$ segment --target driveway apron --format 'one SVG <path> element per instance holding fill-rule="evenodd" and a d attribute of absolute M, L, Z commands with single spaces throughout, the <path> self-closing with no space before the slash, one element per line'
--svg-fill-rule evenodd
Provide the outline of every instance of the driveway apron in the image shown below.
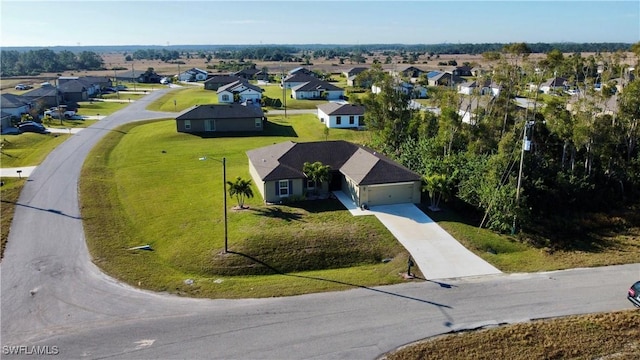
<path fill-rule="evenodd" d="M 501 274 L 499 270 L 463 246 L 454 238 L 413 204 L 402 204 L 373 206 L 368 210 L 362 210 L 356 207 L 349 197 L 342 192 L 336 190 L 335 195 L 347 208 L 354 216 L 367 215 L 375 215 L 406 249 L 427 279 L 444 279 L 497 274 Z"/>

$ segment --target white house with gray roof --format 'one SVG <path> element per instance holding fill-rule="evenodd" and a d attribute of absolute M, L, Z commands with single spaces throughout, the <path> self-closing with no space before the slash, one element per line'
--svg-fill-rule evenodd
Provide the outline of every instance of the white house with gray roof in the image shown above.
<path fill-rule="evenodd" d="M 356 128 L 364 126 L 364 116 L 365 110 L 364 106 L 345 103 L 329 102 L 329 103 L 318 105 L 318 119 L 322 122 L 329 128 Z"/>
<path fill-rule="evenodd" d="M 326 81 L 316 79 L 299 85 L 292 88 L 292 97 L 297 100 L 304 99 L 315 99 L 338 100 L 344 98 L 344 89 L 336 86 Z"/>
<path fill-rule="evenodd" d="M 233 103 L 237 94 L 238 98 L 238 102 L 242 103 L 249 102 L 260 103 L 263 90 L 259 87 L 251 84 L 247 81 L 243 79 L 219 87 L 217 91 L 218 101 L 220 103 Z"/>

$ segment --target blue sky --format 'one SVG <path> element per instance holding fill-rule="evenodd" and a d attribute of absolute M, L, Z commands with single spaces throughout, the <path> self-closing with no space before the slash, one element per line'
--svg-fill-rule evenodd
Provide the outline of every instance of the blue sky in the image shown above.
<path fill-rule="evenodd" d="M 58 1 L 0 0 L 0 37 L 2 46 L 149 45 L 249 44 L 373 44 L 395 43 L 410 44 L 512 42 L 621 42 L 634 43 L 640 41 L 640 1 L 370 1 L 309 1 L 305 0 L 291 1 L 219 1 L 153 1 L 149 0 L 117 1 Z"/>

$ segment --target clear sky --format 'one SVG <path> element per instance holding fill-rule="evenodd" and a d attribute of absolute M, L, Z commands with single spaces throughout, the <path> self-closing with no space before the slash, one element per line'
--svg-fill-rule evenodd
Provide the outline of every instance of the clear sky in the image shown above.
<path fill-rule="evenodd" d="M 399 43 L 404 44 L 546 42 L 619 42 L 634 43 L 640 41 L 640 1 L 544 1 L 370 1 L 345 0 L 341 1 L 244 1 L 240 0 L 164 1 L 139 0 L 121 1 L 102 0 L 60 1 L 0 0 L 0 32 L 1 46 L 154 45 L 281 44 L 372 44 Z"/>

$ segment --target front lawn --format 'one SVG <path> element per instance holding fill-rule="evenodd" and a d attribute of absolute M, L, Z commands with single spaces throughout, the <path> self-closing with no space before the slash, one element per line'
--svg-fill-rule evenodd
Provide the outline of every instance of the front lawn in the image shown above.
<path fill-rule="evenodd" d="M 291 97 L 292 89 L 286 89 L 286 109 L 316 109 L 318 105 L 323 104 L 327 102 L 327 100 L 296 100 Z M 265 90 L 262 95 L 264 97 L 268 97 L 274 99 L 279 99 L 284 102 L 283 99 L 283 89 L 277 84 L 272 84 L 274 85 L 260 86 Z"/>
<path fill-rule="evenodd" d="M 26 166 L 34 166 L 40 164 L 53 149 L 67 139 L 71 135 L 65 134 L 49 134 L 24 133 L 13 135 L 2 135 L 2 145 L 0 157 L 1 163 L 3 168 Z"/>
<path fill-rule="evenodd" d="M 234 199 L 228 199 L 228 242 L 231 253 L 223 254 L 224 240 L 222 163 L 218 161 L 226 157 L 227 180 L 239 176 L 250 180 L 246 150 L 287 140 L 302 141 L 316 140 L 324 127 L 313 115 L 270 118 L 264 136 L 238 136 L 206 138 L 175 132 L 174 121 L 159 121 L 128 125 L 111 133 L 92 151 L 82 172 L 80 190 L 87 241 L 95 262 L 112 276 L 148 289 L 202 297 L 225 298 L 280 296 L 402 282 L 401 272 L 406 271 L 407 252 L 375 217 L 352 217 L 337 200 L 301 202 L 287 206 L 264 206 L 257 188 L 253 187 L 254 197 L 245 202 L 249 210 L 233 211 Z M 351 130 L 331 131 L 329 139 L 349 138 L 354 141 L 365 138 L 365 133 Z M 153 251 L 127 250 L 132 247 L 150 244 Z"/>

